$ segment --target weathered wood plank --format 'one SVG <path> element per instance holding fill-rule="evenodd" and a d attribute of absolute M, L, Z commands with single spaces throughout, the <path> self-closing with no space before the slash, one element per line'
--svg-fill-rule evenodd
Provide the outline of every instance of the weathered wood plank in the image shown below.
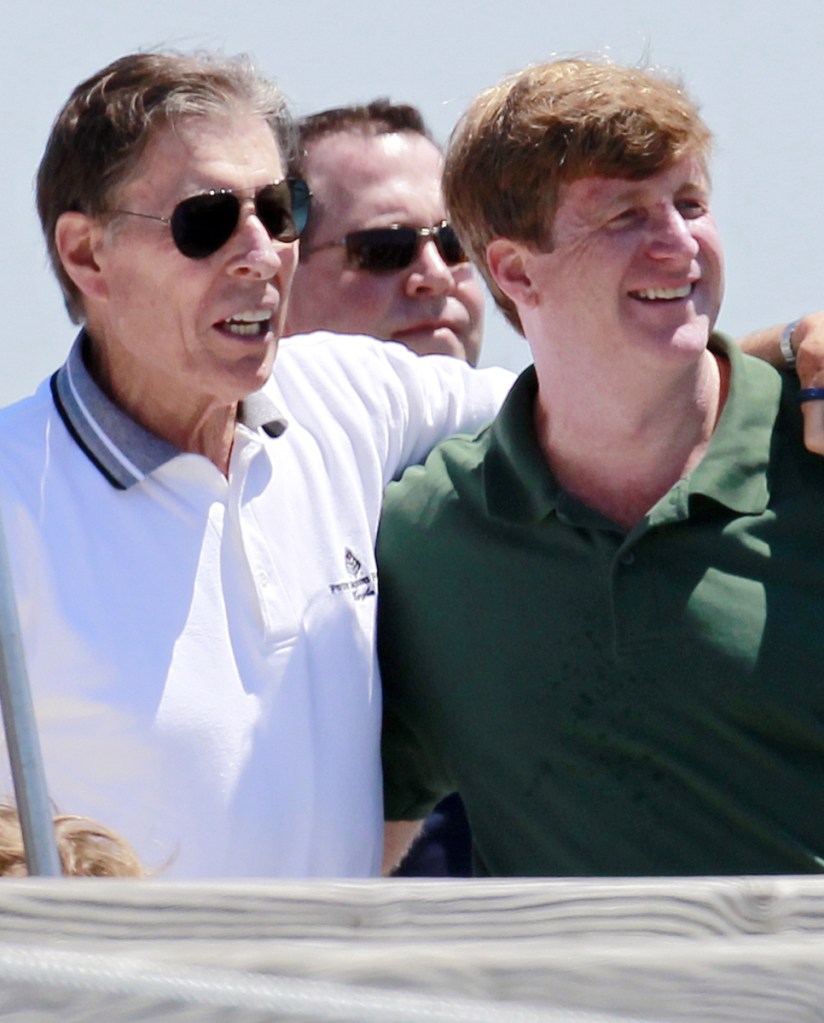
<path fill-rule="evenodd" d="M 379 941 L 240 942 L 181 942 L 171 948 L 133 947 L 134 955 L 105 956 L 105 942 L 97 949 L 97 957 L 95 990 L 112 992 L 105 982 L 107 960 L 119 970 L 126 961 L 138 975 L 174 978 L 180 970 L 182 985 L 190 968 L 200 968 L 206 977 L 233 977 L 229 989 L 256 990 L 261 976 L 330 982 L 364 990 L 390 990 L 478 1001 L 485 1005 L 542 1006 L 553 1011 L 620 1014 L 631 1019 L 715 1023 L 811 1023 L 824 1019 L 824 942 L 819 938 L 761 936 L 733 938 L 630 940 L 616 944 L 603 939 L 567 947 L 558 942 L 532 941 L 514 945 L 509 941 L 442 942 L 387 945 Z M 47 984 L 43 975 L 30 988 L 36 1005 L 42 1002 L 41 990 L 63 990 L 60 977 Z M 14 986 L 0 970 L 0 1016 Z"/>
<path fill-rule="evenodd" d="M 0 940 L 39 940 L 46 926 L 55 939 L 82 940 L 84 935 L 115 941 L 143 938 L 162 942 L 180 939 L 377 938 L 394 942 L 417 937 L 462 940 L 556 938 L 568 941 L 613 933 L 620 936 L 705 938 L 712 935 L 824 933 L 824 878 L 763 878 L 519 881 L 198 882 L 140 882 L 87 879 L 6 879 L 0 886 Z"/>
<path fill-rule="evenodd" d="M 61 952 L 35 948 L 16 949 L 0 946 L 0 1015 L 5 1023 L 29 1023 L 55 1020 L 61 1023 L 129 1023 L 152 1020 L 199 1023 L 271 1023 L 284 1020 L 293 1023 L 554 1023 L 566 1023 L 569 1017 L 510 1002 L 502 1005 L 487 1000 L 382 988 L 241 974 L 235 971 L 184 966 L 170 969 L 165 964 L 116 956 Z M 580 1023 L 609 1023 L 614 1017 L 588 1017 Z"/>
<path fill-rule="evenodd" d="M 68 949 L 110 962 L 130 962 L 142 976 L 161 970 L 225 971 L 243 988 L 266 977 L 459 998 L 512 1007 L 541 1006 L 549 1013 L 618 1013 L 629 1019 L 678 1023 L 824 1023 L 824 877 L 539 881 L 218 882 L 198 883 L 34 879 L 5 881 L 0 887 L 0 963 L 4 948 L 58 955 Z M 0 1016 L 6 1021 L 3 999 L 20 998 L 13 985 L 0 986 Z"/>

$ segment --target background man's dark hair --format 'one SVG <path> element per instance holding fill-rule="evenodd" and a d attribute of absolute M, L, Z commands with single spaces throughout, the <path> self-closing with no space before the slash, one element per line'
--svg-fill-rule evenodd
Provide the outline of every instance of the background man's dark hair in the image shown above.
<path fill-rule="evenodd" d="M 338 134 L 356 134 L 368 139 L 389 134 L 409 132 L 421 135 L 435 145 L 432 135 L 420 111 L 413 105 L 392 103 L 387 97 L 379 97 L 366 104 L 355 104 L 326 109 L 306 116 L 297 121 L 298 143 L 289 173 L 304 178 L 310 177 L 306 171 L 306 153 L 308 145 L 328 136 Z M 324 203 L 323 196 L 314 196 L 307 224 L 302 236 L 305 249 L 311 245 L 315 225 L 320 221 Z"/>
<path fill-rule="evenodd" d="M 361 132 L 366 135 L 376 135 L 407 131 L 418 133 L 432 141 L 432 135 L 420 111 L 414 106 L 407 104 L 394 104 L 388 98 L 382 97 L 365 104 L 356 104 L 327 109 L 302 118 L 297 122 L 302 149 L 309 142 L 322 136 L 339 132 Z"/>

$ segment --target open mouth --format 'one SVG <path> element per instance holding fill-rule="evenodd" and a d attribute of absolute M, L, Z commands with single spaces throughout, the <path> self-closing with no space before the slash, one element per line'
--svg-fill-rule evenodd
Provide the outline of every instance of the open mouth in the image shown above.
<path fill-rule="evenodd" d="M 694 283 L 683 285 L 679 287 L 667 288 L 649 288 L 636 291 L 630 292 L 631 297 L 647 301 L 673 301 L 682 299 L 688 297 L 692 292 L 694 287 Z"/>
<path fill-rule="evenodd" d="M 250 310 L 236 314 L 220 322 L 216 325 L 224 332 L 236 337 L 245 338 L 263 338 L 270 330 L 272 316 L 271 311 L 259 310 Z"/>

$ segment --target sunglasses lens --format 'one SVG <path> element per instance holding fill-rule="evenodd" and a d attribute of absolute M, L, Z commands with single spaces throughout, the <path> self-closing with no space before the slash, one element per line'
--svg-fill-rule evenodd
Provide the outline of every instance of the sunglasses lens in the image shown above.
<path fill-rule="evenodd" d="M 279 241 L 290 242 L 296 240 L 305 226 L 309 208 L 309 187 L 299 179 L 290 179 L 267 186 L 258 193 L 256 200 L 256 213 L 271 237 Z"/>
<path fill-rule="evenodd" d="M 451 266 L 466 262 L 468 258 L 453 228 L 448 224 L 443 224 L 437 231 L 436 237 L 439 250 L 445 263 Z"/>
<path fill-rule="evenodd" d="M 415 228 L 405 227 L 391 227 L 379 229 L 369 229 L 351 233 L 346 238 L 347 255 L 351 263 L 359 269 L 370 272 L 390 272 L 408 268 L 414 259 L 418 250 L 421 232 Z M 451 266 L 466 262 L 467 257 L 453 228 L 447 224 L 443 224 L 427 233 L 434 238 L 444 262 Z"/>
<path fill-rule="evenodd" d="M 240 203 L 236 196 L 228 191 L 194 196 L 181 202 L 174 210 L 171 220 L 172 236 L 180 252 L 190 259 L 204 259 L 216 252 L 228 241 L 237 226 L 240 210 Z"/>
<path fill-rule="evenodd" d="M 371 229 L 351 233 L 346 240 L 347 255 L 352 263 L 360 269 L 371 272 L 395 271 L 409 266 L 415 256 L 418 240 L 417 232 L 412 228 L 399 228 Z"/>
<path fill-rule="evenodd" d="M 180 252 L 189 259 L 207 259 L 229 241 L 237 226 L 240 214 L 241 202 L 231 191 L 220 191 L 191 197 L 178 204 L 171 217 L 171 227 L 173 238 Z M 289 242 L 296 240 L 306 223 L 308 217 L 310 193 L 307 184 L 298 178 L 269 185 L 260 190 L 255 199 L 256 213 L 272 239 Z"/>
<path fill-rule="evenodd" d="M 310 191 L 306 182 L 298 178 L 291 178 L 287 180 L 291 202 L 291 216 L 298 235 L 302 233 L 306 225 L 310 209 Z"/>

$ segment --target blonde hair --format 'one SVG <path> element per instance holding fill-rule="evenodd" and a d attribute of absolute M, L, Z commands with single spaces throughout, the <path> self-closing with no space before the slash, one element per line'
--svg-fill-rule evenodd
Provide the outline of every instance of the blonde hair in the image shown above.
<path fill-rule="evenodd" d="M 133 877 L 146 877 L 146 872 L 130 844 L 122 837 L 103 825 L 87 817 L 59 814 L 54 819 L 56 842 L 64 876 Z M 12 804 L 0 804 L 0 876 L 23 877 L 28 875 L 22 831 L 17 810 Z"/>
<path fill-rule="evenodd" d="M 614 65 L 604 60 L 565 59 L 531 66 L 505 79 L 476 98 L 454 129 L 447 151 L 444 174 L 444 192 L 450 220 L 506 317 L 522 333 L 515 305 L 498 289 L 486 265 L 486 248 L 494 237 L 506 237 L 550 250 L 560 184 L 595 175 L 639 180 L 661 171 L 686 154 L 694 153 L 707 165 L 713 137 L 681 85 L 651 71 Z"/>

